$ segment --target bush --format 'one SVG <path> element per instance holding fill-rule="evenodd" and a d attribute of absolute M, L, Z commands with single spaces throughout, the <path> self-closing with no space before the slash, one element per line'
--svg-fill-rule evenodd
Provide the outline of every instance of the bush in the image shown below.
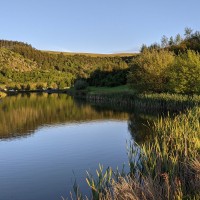
<path fill-rule="evenodd" d="M 61 89 L 65 89 L 67 85 L 64 81 L 62 81 L 58 83 L 58 88 Z"/>
<path fill-rule="evenodd" d="M 45 83 L 41 82 L 40 84 L 40 82 L 36 84 L 36 89 L 41 90 L 48 88 L 47 87 L 47 83 Z"/>
<path fill-rule="evenodd" d="M 140 55 L 133 60 L 133 64 L 131 68 L 130 72 L 128 76 L 128 83 L 135 89 L 140 92 L 146 91 L 161 92 L 166 91 L 167 73 L 168 68 L 172 66 L 174 59 L 175 58 L 173 53 L 166 50 L 146 49 L 140 54 Z"/>
<path fill-rule="evenodd" d="M 105 71 L 97 70 L 93 72 L 87 80 L 90 86 L 102 87 L 103 86 L 112 87 L 116 86 L 125 85 L 127 81 L 127 74 L 129 69 L 117 69 L 119 70 Z"/>
<path fill-rule="evenodd" d="M 196 51 L 189 50 L 185 53 L 179 54 L 176 58 L 174 63 L 172 67 L 169 70 L 169 82 L 168 87 L 171 92 L 173 92 L 185 94 L 192 94 L 196 93 L 199 94 L 200 92 L 200 54 L 195 52 Z"/>
<path fill-rule="evenodd" d="M 88 87 L 88 83 L 84 80 L 77 80 L 74 85 L 74 88 L 77 90 L 82 90 L 87 88 Z"/>
<path fill-rule="evenodd" d="M 0 99 L 6 96 L 7 94 L 3 92 L 0 91 Z"/>

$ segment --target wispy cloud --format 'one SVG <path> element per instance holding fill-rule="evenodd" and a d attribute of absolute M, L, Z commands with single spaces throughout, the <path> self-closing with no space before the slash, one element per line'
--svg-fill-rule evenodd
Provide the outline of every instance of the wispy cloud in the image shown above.
<path fill-rule="evenodd" d="M 140 52 L 140 47 L 136 47 L 129 49 L 125 50 L 121 50 L 112 52 L 113 53 L 136 53 Z"/>
<path fill-rule="evenodd" d="M 72 51 L 66 48 L 60 47 L 49 47 L 49 49 L 42 49 L 45 50 L 53 51 L 64 52 L 72 52 Z"/>

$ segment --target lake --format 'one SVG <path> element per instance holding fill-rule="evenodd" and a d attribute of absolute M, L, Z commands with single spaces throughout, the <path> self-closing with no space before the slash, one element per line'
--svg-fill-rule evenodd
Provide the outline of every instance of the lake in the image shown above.
<path fill-rule="evenodd" d="M 119 106 L 89 104 L 83 101 L 78 101 L 67 95 L 63 94 L 36 94 L 21 94 L 13 96 L 9 96 L 0 101 L 0 200 L 58 200 L 62 197 L 69 197 L 69 192 L 73 190 L 73 184 L 75 179 L 80 186 L 83 193 L 88 195 L 90 194 L 85 180 L 86 176 L 86 170 L 94 174 L 98 167 L 99 163 L 103 165 L 105 170 L 110 165 L 114 170 L 118 166 L 120 170 L 125 162 L 125 170 L 128 170 L 128 162 L 126 146 L 127 141 L 134 140 L 139 144 L 148 139 L 146 132 L 146 127 L 147 121 L 151 121 L 153 117 L 147 115 L 136 113 L 131 108 L 122 108 Z"/>

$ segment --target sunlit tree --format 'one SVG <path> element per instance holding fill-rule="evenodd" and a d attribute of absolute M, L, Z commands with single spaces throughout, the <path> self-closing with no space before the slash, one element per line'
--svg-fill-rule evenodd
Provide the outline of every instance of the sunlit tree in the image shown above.
<path fill-rule="evenodd" d="M 151 91 L 160 92 L 165 90 L 167 78 L 167 74 L 166 73 L 169 67 L 173 64 L 174 60 L 174 55 L 172 52 L 165 50 L 161 49 L 159 50 L 153 49 L 149 49 L 151 50 L 145 50 L 141 55 L 134 59 L 134 61 L 129 74 L 128 77 L 128 82 L 131 86 L 133 88 L 140 92 L 147 91 Z"/>

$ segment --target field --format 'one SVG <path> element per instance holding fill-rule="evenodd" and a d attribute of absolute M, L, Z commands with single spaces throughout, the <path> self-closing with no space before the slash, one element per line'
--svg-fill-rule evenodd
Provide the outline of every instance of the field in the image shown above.
<path fill-rule="evenodd" d="M 91 87 L 93 86 L 88 87 L 88 90 L 90 94 L 97 94 L 99 93 L 104 94 L 119 93 L 124 92 L 128 92 L 132 93 L 135 92 L 131 89 L 130 89 L 128 85 L 120 85 L 122 86 L 110 87 Z"/>
<path fill-rule="evenodd" d="M 72 56 L 77 55 L 81 55 L 93 57 L 128 57 L 137 55 L 137 53 L 118 53 L 108 54 L 92 53 L 76 52 L 68 52 L 52 51 L 48 51 L 44 50 L 42 51 L 48 53 L 53 54 L 57 54 L 64 53 L 62 54 Z"/>

